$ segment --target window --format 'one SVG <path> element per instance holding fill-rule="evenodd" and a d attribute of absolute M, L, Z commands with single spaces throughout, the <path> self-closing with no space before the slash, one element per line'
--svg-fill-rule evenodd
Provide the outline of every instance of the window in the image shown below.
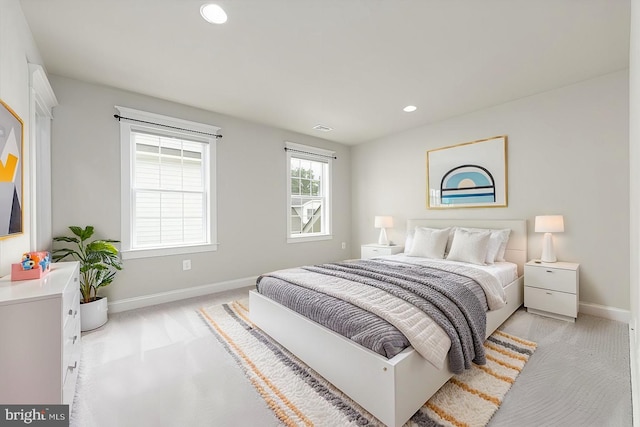
<path fill-rule="evenodd" d="M 288 242 L 300 242 L 314 240 L 331 239 L 331 162 L 334 157 L 334 152 L 303 145 L 286 142 L 285 146 L 287 157 L 287 190 Z"/>
<path fill-rule="evenodd" d="M 120 122 L 121 131 L 122 183 L 122 253 L 124 259 L 209 251 L 216 250 L 215 189 L 215 134 L 220 128 L 121 107 L 116 107 L 123 117 Z"/>

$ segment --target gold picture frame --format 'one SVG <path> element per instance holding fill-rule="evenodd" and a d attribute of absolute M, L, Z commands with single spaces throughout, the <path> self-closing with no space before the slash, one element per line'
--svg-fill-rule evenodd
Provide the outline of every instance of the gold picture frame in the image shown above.
<path fill-rule="evenodd" d="M 507 135 L 493 137 L 445 147 L 427 151 L 427 195 L 427 209 L 484 208 L 507 207 L 508 196 L 507 175 Z"/>
<path fill-rule="evenodd" d="M 24 229 L 23 220 L 23 174 L 24 152 L 23 148 L 24 124 L 21 118 L 4 102 L 0 99 L 0 240 L 22 234 Z"/>

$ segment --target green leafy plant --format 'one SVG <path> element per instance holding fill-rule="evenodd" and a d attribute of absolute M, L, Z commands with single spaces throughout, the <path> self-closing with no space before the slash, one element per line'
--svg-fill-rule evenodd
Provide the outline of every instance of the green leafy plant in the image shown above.
<path fill-rule="evenodd" d="M 80 288 L 82 295 L 82 302 L 86 303 L 96 300 L 98 289 L 111 284 L 114 279 L 117 270 L 122 270 L 122 264 L 118 250 L 113 244 L 120 242 L 116 240 L 103 239 L 88 241 L 94 233 L 94 226 L 88 226 L 84 228 L 76 226 L 69 227 L 74 236 L 70 237 L 62 236 L 53 238 L 54 242 L 70 243 L 72 247 L 65 247 L 52 250 L 52 257 L 55 262 L 70 257 L 80 262 Z"/>

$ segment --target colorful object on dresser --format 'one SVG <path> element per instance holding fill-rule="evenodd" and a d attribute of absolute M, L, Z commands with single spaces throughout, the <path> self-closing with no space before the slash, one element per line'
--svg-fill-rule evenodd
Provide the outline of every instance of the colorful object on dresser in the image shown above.
<path fill-rule="evenodd" d="M 37 251 L 33 252 L 28 252 L 23 254 L 21 262 L 12 264 L 11 275 L 11 281 L 23 280 L 38 279 L 47 274 L 50 270 L 51 254 L 47 251 Z"/>

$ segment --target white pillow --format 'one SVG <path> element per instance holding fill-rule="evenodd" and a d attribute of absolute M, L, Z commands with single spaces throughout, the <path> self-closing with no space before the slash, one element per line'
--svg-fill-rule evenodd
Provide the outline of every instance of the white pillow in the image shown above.
<path fill-rule="evenodd" d="M 473 232 L 458 228 L 455 232 L 450 252 L 447 256 L 447 260 L 460 261 L 484 266 L 487 255 L 491 231 L 477 232 Z"/>
<path fill-rule="evenodd" d="M 485 259 L 485 264 L 494 264 L 495 261 L 504 261 L 503 257 L 504 255 L 511 230 L 509 229 L 493 229 L 471 228 L 460 228 L 470 232 L 490 232 L 491 234 L 488 246 L 487 255 Z"/>
<path fill-rule="evenodd" d="M 450 229 L 449 228 L 441 229 L 436 229 L 420 227 L 416 227 L 413 237 L 413 241 L 407 255 L 410 256 L 439 259 L 444 258 L 444 254 Z"/>
<path fill-rule="evenodd" d="M 455 232 L 460 227 L 454 226 L 455 227 L 451 227 L 445 251 L 445 255 L 448 254 L 451 249 L 451 244 L 452 244 Z"/>
<path fill-rule="evenodd" d="M 410 231 L 407 235 L 405 240 L 404 253 L 408 255 L 409 251 L 410 252 L 413 245 L 413 236 L 415 231 Z"/>
<path fill-rule="evenodd" d="M 503 229 L 501 230 L 493 230 L 491 239 L 495 238 L 500 240 L 500 246 L 493 261 L 505 261 L 504 256 L 508 242 L 511 230 L 509 229 Z"/>
<path fill-rule="evenodd" d="M 419 228 L 429 228 L 425 227 L 416 226 L 413 230 L 409 230 L 405 240 L 404 251 L 405 254 L 408 255 L 412 248 L 415 230 Z M 456 227 L 449 227 L 449 234 L 447 243 L 445 251 L 445 256 L 450 246 L 451 242 L 453 238 L 453 233 Z M 439 228 L 434 230 L 440 230 Z"/>

